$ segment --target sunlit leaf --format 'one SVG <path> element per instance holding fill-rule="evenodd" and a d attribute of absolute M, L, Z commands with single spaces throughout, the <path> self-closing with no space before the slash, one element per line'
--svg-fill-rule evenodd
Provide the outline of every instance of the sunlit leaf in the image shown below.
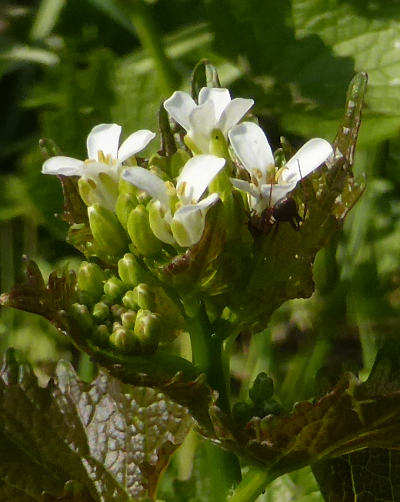
<path fill-rule="evenodd" d="M 191 420 L 186 409 L 168 400 L 165 396 L 150 389 L 123 386 L 120 382 L 102 372 L 91 384 L 80 382 L 70 364 L 59 362 L 56 379 L 46 389 L 38 387 L 36 379 L 28 365 L 17 365 L 14 353 L 9 351 L 0 376 L 0 447 L 2 451 L 0 466 L 0 492 L 2 500 L 24 501 L 39 500 L 43 491 L 49 494 L 47 500 L 64 495 L 66 500 L 85 502 L 110 502 L 117 499 L 126 502 L 154 496 L 159 477 L 171 454 L 183 440 L 191 425 Z M 72 482 L 81 487 L 79 495 L 67 497 L 68 489 Z"/>

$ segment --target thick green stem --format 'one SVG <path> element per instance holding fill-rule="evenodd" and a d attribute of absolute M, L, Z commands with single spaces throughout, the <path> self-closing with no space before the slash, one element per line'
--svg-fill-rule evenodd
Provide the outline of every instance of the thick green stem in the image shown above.
<path fill-rule="evenodd" d="M 229 498 L 229 502 L 254 502 L 259 495 L 263 493 L 267 484 L 274 479 L 270 476 L 267 470 L 262 470 L 253 466 L 243 478 L 231 497 Z"/>
<path fill-rule="evenodd" d="M 218 404 L 225 412 L 229 412 L 230 408 L 227 376 L 225 373 L 223 357 L 223 340 L 214 333 L 207 317 L 204 306 L 201 306 L 195 316 L 191 318 L 187 322 L 191 339 L 192 349 L 192 362 L 203 372 L 207 375 L 207 381 L 212 388 L 218 391 L 219 395 Z"/>
<path fill-rule="evenodd" d="M 141 43 L 142 46 L 153 60 L 158 76 L 162 93 L 166 95 L 171 94 L 178 85 L 178 77 L 166 55 L 160 35 L 151 17 L 148 6 L 141 0 L 131 0 L 130 7 L 131 19 Z"/>

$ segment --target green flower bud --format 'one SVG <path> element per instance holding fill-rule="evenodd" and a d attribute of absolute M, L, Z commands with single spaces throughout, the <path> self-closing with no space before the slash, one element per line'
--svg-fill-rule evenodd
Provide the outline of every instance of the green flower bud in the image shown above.
<path fill-rule="evenodd" d="M 111 306 L 111 311 L 113 318 L 118 319 L 122 316 L 121 315 L 125 313 L 126 312 L 126 308 L 121 305 L 117 304 L 115 304 Z"/>
<path fill-rule="evenodd" d="M 102 324 L 95 327 L 93 333 L 93 338 L 96 344 L 100 347 L 104 348 L 108 346 L 110 334 L 108 327 L 104 324 Z"/>
<path fill-rule="evenodd" d="M 156 254 L 162 249 L 162 242 L 155 236 L 150 227 L 148 210 L 143 205 L 139 205 L 134 209 L 132 210 L 129 216 L 127 224 L 127 230 L 132 242 L 140 254 L 144 256 L 148 256 Z"/>
<path fill-rule="evenodd" d="M 127 287 L 121 280 L 114 276 L 105 282 L 104 287 L 104 292 L 106 296 L 114 302 L 120 299 L 126 291 Z"/>
<path fill-rule="evenodd" d="M 124 353 L 129 353 L 134 351 L 137 347 L 138 343 L 132 331 L 124 328 L 117 328 L 111 335 L 109 339 L 110 344 L 119 350 Z"/>
<path fill-rule="evenodd" d="M 134 208 L 138 205 L 138 201 L 136 196 L 131 193 L 124 192 L 119 194 L 115 207 L 117 216 L 122 226 L 126 229 L 129 215 Z"/>
<path fill-rule="evenodd" d="M 121 315 L 121 319 L 122 325 L 125 329 L 134 329 L 137 313 L 133 311 L 129 311 L 125 312 Z"/>
<path fill-rule="evenodd" d="M 135 295 L 132 289 L 131 291 L 127 291 L 123 297 L 122 300 L 123 305 L 129 309 L 134 310 L 135 310 L 139 307 L 138 306 L 135 300 Z"/>
<path fill-rule="evenodd" d="M 149 275 L 140 264 L 134 255 L 130 253 L 126 253 L 123 258 L 118 261 L 118 273 L 123 282 L 128 286 L 133 287 L 142 282 L 146 280 Z"/>
<path fill-rule="evenodd" d="M 257 408 L 257 415 L 261 418 L 271 414 L 275 415 L 279 415 L 281 413 L 282 409 L 278 402 L 276 400 L 272 399 L 268 399 L 260 404 Z"/>
<path fill-rule="evenodd" d="M 77 275 L 77 279 L 78 287 L 80 291 L 86 292 L 95 300 L 101 296 L 103 292 L 103 285 L 106 278 L 106 274 L 97 264 L 84 261 L 81 264 Z"/>
<path fill-rule="evenodd" d="M 260 403 L 269 399 L 273 394 L 274 390 L 273 385 L 273 380 L 264 372 L 260 372 L 257 376 L 252 386 L 249 391 L 249 396 L 252 401 L 256 404 Z"/>
<path fill-rule="evenodd" d="M 127 247 L 127 241 L 125 232 L 114 213 L 103 207 L 98 204 L 94 204 L 88 208 L 89 223 L 94 238 L 97 244 L 102 251 L 113 256 L 121 255 Z"/>
<path fill-rule="evenodd" d="M 85 334 L 92 331 L 93 327 L 93 320 L 90 314 L 87 306 L 77 303 L 72 304 L 68 310 L 68 314 L 71 319 L 78 325 L 80 330 Z"/>
<path fill-rule="evenodd" d="M 191 157 L 187 151 L 182 149 L 178 149 L 169 159 L 170 161 L 170 165 L 169 170 L 170 178 L 177 178 L 181 171 L 183 167 L 186 163 Z"/>
<path fill-rule="evenodd" d="M 158 346 L 160 336 L 162 328 L 162 324 L 159 317 L 155 314 L 147 310 L 140 309 L 137 313 L 135 324 L 134 332 L 142 351 L 145 353 L 150 353 L 155 352 Z"/>
<path fill-rule="evenodd" d="M 152 288 L 148 284 L 142 283 L 133 289 L 133 298 L 135 302 L 141 309 L 154 310 L 156 306 L 154 290 L 153 292 Z"/>
<path fill-rule="evenodd" d="M 103 302 L 99 302 L 95 304 L 93 308 L 92 315 L 97 322 L 102 322 L 106 320 L 109 316 L 110 312 L 109 306 Z"/>

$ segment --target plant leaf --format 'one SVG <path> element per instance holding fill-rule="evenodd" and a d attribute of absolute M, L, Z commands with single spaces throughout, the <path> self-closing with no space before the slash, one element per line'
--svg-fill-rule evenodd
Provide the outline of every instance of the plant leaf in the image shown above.
<path fill-rule="evenodd" d="M 159 477 L 171 454 L 182 442 L 191 425 L 191 419 L 186 409 L 170 401 L 162 394 L 150 389 L 128 387 L 103 372 L 90 384 L 81 382 L 68 362 L 58 363 L 56 379 L 45 389 L 40 388 L 29 366 L 17 363 L 14 351 L 8 351 L 0 376 L 0 447 L 3 453 L 0 460 L 0 496 L 2 500 L 14 500 L 4 495 L 15 491 L 15 501 L 41 500 L 42 491 L 53 497 L 66 495 L 66 489 L 73 481 L 82 488 L 80 497 L 65 500 L 106 502 L 118 499 L 125 502 L 153 497 Z"/>
<path fill-rule="evenodd" d="M 379 353 L 375 364 L 367 381 L 363 383 L 350 373 L 345 374 L 333 389 L 316 402 L 303 401 L 296 405 L 291 415 L 287 416 L 269 415 L 263 418 L 253 417 L 245 429 L 229 422 L 217 407 L 211 409 L 217 434 L 225 447 L 240 449 L 240 453 L 266 466 L 274 477 L 301 467 L 354 452 L 366 448 L 400 449 L 400 369 L 398 365 L 400 346 L 392 344 Z M 241 449 L 239 445 L 248 445 Z"/>
<path fill-rule="evenodd" d="M 348 455 L 313 465 L 313 472 L 316 477 L 325 500 L 329 502 L 354 502 L 354 500 L 367 500 L 373 502 L 396 502 L 400 496 L 400 451 L 380 449 L 368 449 Z"/>

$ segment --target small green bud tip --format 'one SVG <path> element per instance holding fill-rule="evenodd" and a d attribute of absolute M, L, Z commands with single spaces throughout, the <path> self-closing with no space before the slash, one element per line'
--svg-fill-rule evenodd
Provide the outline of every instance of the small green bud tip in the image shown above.
<path fill-rule="evenodd" d="M 118 319 L 126 312 L 126 308 L 124 306 L 117 304 L 115 304 L 111 306 L 111 312 L 114 319 Z"/>
<path fill-rule="evenodd" d="M 97 204 L 88 207 L 88 214 L 90 227 L 94 238 L 101 251 L 113 256 L 121 255 L 127 247 L 127 241 L 125 232 L 114 213 L 103 207 Z"/>
<path fill-rule="evenodd" d="M 102 322 L 106 320 L 109 316 L 110 315 L 110 311 L 109 307 L 106 303 L 102 302 L 99 302 L 94 305 L 92 313 L 93 318 L 98 322 Z"/>
<path fill-rule="evenodd" d="M 124 328 L 117 328 L 111 335 L 109 339 L 110 344 L 120 351 L 126 353 L 133 352 L 137 346 L 137 342 L 133 334 L 133 332 Z"/>
<path fill-rule="evenodd" d="M 102 295 L 104 282 L 106 279 L 106 274 L 97 264 L 84 261 L 80 266 L 77 277 L 78 287 L 81 291 L 87 292 L 90 296 L 97 300 Z"/>
<path fill-rule="evenodd" d="M 101 324 L 97 326 L 96 326 L 93 332 L 93 338 L 95 343 L 99 346 L 103 348 L 107 347 L 109 342 L 110 333 L 108 328 L 105 324 Z"/>
<path fill-rule="evenodd" d="M 90 314 L 87 306 L 79 303 L 75 303 L 70 306 L 68 313 L 69 317 L 73 320 L 78 324 L 81 331 L 86 332 L 91 331 L 93 327 L 93 320 Z"/>
<path fill-rule="evenodd" d="M 136 312 L 130 310 L 130 311 L 125 312 L 121 315 L 121 319 L 122 325 L 125 329 L 134 329 L 136 319 L 137 315 Z"/>
<path fill-rule="evenodd" d="M 132 310 L 136 310 L 138 307 L 138 306 L 135 300 L 135 295 L 132 289 L 131 291 L 126 292 L 122 299 L 122 302 L 125 307 Z"/>
<path fill-rule="evenodd" d="M 156 306 L 155 295 L 151 287 L 144 283 L 142 283 L 134 288 L 133 293 L 133 298 L 135 302 L 141 309 L 154 310 Z"/>
<path fill-rule="evenodd" d="M 127 287 L 121 280 L 114 276 L 107 280 L 104 285 L 104 292 L 106 296 L 114 302 L 121 299 L 125 292 Z"/>
<path fill-rule="evenodd" d="M 144 353 L 151 353 L 156 351 L 157 349 L 160 337 L 162 326 L 160 319 L 157 315 L 147 310 L 139 310 L 137 314 L 134 331 L 136 337 L 139 342 L 141 349 Z"/>
<path fill-rule="evenodd" d="M 149 214 L 146 208 L 142 205 L 139 205 L 130 212 L 127 223 L 127 230 L 130 238 L 133 244 L 140 254 L 144 256 L 149 256 L 157 254 L 162 249 L 162 242 L 155 236 L 150 227 Z"/>
<path fill-rule="evenodd" d="M 131 193 L 124 192 L 119 194 L 116 204 L 116 212 L 118 219 L 123 227 L 127 230 L 127 224 L 129 215 L 133 209 L 138 205 L 138 201 L 135 195 Z M 128 185 L 132 186 L 131 184 Z"/>
<path fill-rule="evenodd" d="M 256 404 L 260 403 L 269 399 L 273 395 L 274 389 L 273 384 L 273 380 L 264 372 L 260 372 L 257 376 L 252 386 L 249 391 L 249 396 L 252 401 Z"/>
<path fill-rule="evenodd" d="M 126 253 L 123 258 L 120 259 L 118 263 L 118 273 L 123 282 L 128 286 L 133 287 L 142 282 L 146 279 L 146 272 L 143 268 L 139 263 L 134 255 L 130 253 Z"/>

